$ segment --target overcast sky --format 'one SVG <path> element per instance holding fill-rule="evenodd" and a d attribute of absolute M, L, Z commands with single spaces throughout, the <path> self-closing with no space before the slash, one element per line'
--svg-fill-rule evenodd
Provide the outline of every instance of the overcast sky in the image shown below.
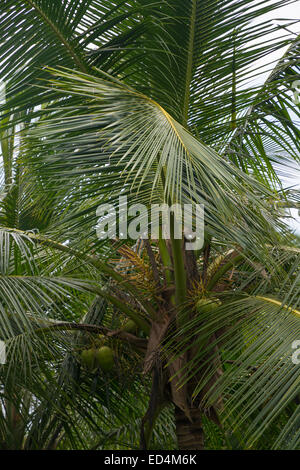
<path fill-rule="evenodd" d="M 300 33 L 300 0 L 298 0 L 290 5 L 285 6 L 278 9 L 265 15 L 265 18 L 273 20 L 274 24 L 279 24 L 284 25 L 289 21 L 280 21 L 281 19 L 292 20 L 297 20 L 298 22 L 291 25 L 288 28 L 291 33 L 291 38 L 294 37 Z M 288 187 L 292 186 L 296 189 L 300 189 L 300 164 L 293 169 L 287 171 L 288 175 L 283 178 L 284 185 Z M 298 214 L 298 210 L 291 210 L 291 215 L 297 220 L 290 220 L 291 227 L 300 235 L 300 218 Z M 270 62 L 279 60 L 285 50 L 280 50 L 270 55 Z M 270 66 L 266 65 L 266 72 L 258 79 L 262 82 L 268 75 Z M 272 38 L 276 37 L 276 34 L 272 34 L 268 36 Z M 263 65 L 263 61 L 258 62 L 259 65 Z M 286 31 L 287 35 L 288 31 Z"/>
<path fill-rule="evenodd" d="M 299 20 L 288 27 L 290 33 L 290 37 L 296 37 L 296 35 L 300 33 L 300 0 L 288 5 L 280 8 L 265 15 L 265 19 L 271 19 L 276 24 L 285 25 L 290 20 Z M 259 82 L 263 83 L 269 74 L 270 69 L 274 68 L 274 64 L 281 57 L 285 50 L 283 49 L 270 54 L 267 66 L 265 58 L 255 64 L 255 68 L 257 71 L 257 67 L 265 67 L 265 72 L 258 78 Z M 283 179 L 284 184 L 287 188 L 292 186 L 300 190 L 300 165 L 293 170 L 287 170 L 287 175 Z M 296 232 L 300 234 L 300 217 L 297 210 L 292 210 L 291 214 L 296 220 L 291 220 L 290 223 L 291 227 L 296 230 Z M 273 33 L 267 36 L 266 40 L 277 36 Z M 261 0 L 257 0 L 257 4 L 259 4 Z M 282 21 L 283 18 L 287 21 Z M 288 31 L 284 31 L 288 34 Z"/>

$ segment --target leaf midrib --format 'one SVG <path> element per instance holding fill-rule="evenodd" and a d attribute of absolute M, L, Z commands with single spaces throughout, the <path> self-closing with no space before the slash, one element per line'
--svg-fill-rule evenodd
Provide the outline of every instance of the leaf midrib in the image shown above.
<path fill-rule="evenodd" d="M 192 78 L 193 62 L 194 51 L 195 33 L 196 14 L 197 0 L 192 0 L 192 7 L 190 25 L 190 29 L 188 49 L 188 53 L 186 73 L 185 86 L 184 98 L 183 107 L 183 120 L 182 122 L 183 126 L 187 126 L 189 106 L 190 96 L 190 87 Z"/>
<path fill-rule="evenodd" d="M 25 2 L 31 6 L 40 16 L 44 22 L 48 25 L 63 44 L 71 57 L 82 72 L 87 73 L 88 71 L 85 65 L 72 46 L 69 42 L 57 27 L 51 20 L 44 12 L 43 10 L 36 5 L 34 1 L 30 0 L 25 0 Z"/>

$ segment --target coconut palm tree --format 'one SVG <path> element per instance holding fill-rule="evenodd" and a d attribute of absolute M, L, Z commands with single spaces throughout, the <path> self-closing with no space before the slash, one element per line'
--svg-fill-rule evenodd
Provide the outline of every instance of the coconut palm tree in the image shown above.
<path fill-rule="evenodd" d="M 6 81 L 6 104 L 2 106 L 1 136 L 4 176 L 1 210 L 1 314 L 1 338 L 6 341 L 8 361 L 1 369 L 1 395 L 0 438 L 3 448 L 168 448 L 191 449 L 216 448 L 299 448 L 299 365 L 292 359 L 294 342 L 300 339 L 299 273 L 299 243 L 284 223 L 278 207 L 299 206 L 299 193 L 282 188 L 279 171 L 299 161 L 299 132 L 296 122 L 300 112 L 291 89 L 299 76 L 299 37 L 291 37 L 285 28 L 264 20 L 263 15 L 290 1 L 219 0 L 211 1 L 97 1 L 3 0 L 0 12 L 0 46 L 1 80 Z M 150 210 L 153 204 L 205 206 L 204 242 L 197 250 L 188 250 L 184 236 L 177 238 L 174 229 L 166 241 L 161 229 L 152 239 L 146 238 L 140 221 L 138 240 L 129 240 L 120 229 L 108 239 L 97 239 L 98 208 L 102 203 L 117 207 L 120 195 L 130 204 L 142 204 Z M 284 50 L 280 61 L 267 64 L 271 52 Z"/>

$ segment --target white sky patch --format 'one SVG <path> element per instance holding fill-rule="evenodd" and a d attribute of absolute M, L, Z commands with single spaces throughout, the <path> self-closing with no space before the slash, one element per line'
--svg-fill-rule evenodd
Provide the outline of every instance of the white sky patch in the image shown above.
<path fill-rule="evenodd" d="M 252 23 L 257 24 L 263 21 L 268 21 L 272 20 L 274 26 L 278 25 L 282 26 L 280 30 L 271 33 L 265 36 L 265 42 L 276 39 L 278 39 L 283 36 L 287 39 L 293 40 L 300 32 L 300 0 L 298 0 L 290 5 L 286 5 L 268 13 L 252 21 Z M 255 68 L 261 68 L 261 73 L 255 80 L 255 84 L 259 85 L 264 83 L 271 71 L 282 56 L 289 46 L 277 50 L 269 54 L 267 62 L 265 57 L 256 61 L 255 64 Z M 257 5 L 261 2 L 258 0 Z M 261 38 L 257 41 L 260 42 Z"/>
<path fill-rule="evenodd" d="M 4 342 L 0 340 L 0 364 L 5 364 L 6 362 L 6 346 Z"/>
<path fill-rule="evenodd" d="M 300 32 L 300 0 L 297 0 L 289 5 L 285 5 L 264 15 L 259 18 L 253 20 L 252 23 L 257 24 L 265 21 L 272 20 L 274 26 L 279 25 L 281 26 L 280 30 L 267 34 L 264 39 L 266 43 L 277 38 L 279 39 L 283 36 L 290 40 L 295 39 Z M 249 81 L 252 86 L 258 86 L 263 84 L 278 61 L 281 58 L 288 46 L 269 54 L 268 58 L 265 57 L 254 62 L 249 72 Z M 289 187 L 293 186 L 296 189 L 300 190 L 300 165 L 295 164 L 295 170 L 287 171 L 288 175 L 283 178 L 284 186 Z M 291 213 L 295 220 L 290 219 L 289 225 L 300 234 L 300 216 L 297 210 L 292 210 Z M 5 98 L 5 85 L 0 80 L 0 104 L 4 102 Z M 261 37 L 258 40 L 249 42 L 249 47 L 252 47 L 261 42 Z M 257 0 L 257 8 L 262 0 Z M 0 155 L 1 157 L 1 148 Z"/>
<path fill-rule="evenodd" d="M 6 87 L 4 82 L 0 81 L 0 105 L 5 104 L 6 100 Z"/>
<path fill-rule="evenodd" d="M 266 36 L 266 41 L 275 39 L 285 35 L 286 39 L 294 40 L 300 32 L 300 0 L 298 0 L 290 5 L 286 5 L 266 14 L 260 18 L 254 21 L 255 24 L 263 20 L 272 20 L 274 25 L 280 25 L 281 29 Z M 262 85 L 267 78 L 274 67 L 288 48 L 290 46 L 287 46 L 269 54 L 267 62 L 266 58 L 260 59 L 254 63 L 254 68 L 261 68 L 261 74 L 253 79 L 252 84 L 255 85 Z M 293 187 L 293 189 L 300 191 L 300 165 L 294 164 L 295 169 L 287 169 L 286 174 L 282 179 L 284 187 Z M 288 212 L 291 218 L 286 220 L 293 231 L 300 235 L 300 215 L 297 209 L 292 209 Z"/>

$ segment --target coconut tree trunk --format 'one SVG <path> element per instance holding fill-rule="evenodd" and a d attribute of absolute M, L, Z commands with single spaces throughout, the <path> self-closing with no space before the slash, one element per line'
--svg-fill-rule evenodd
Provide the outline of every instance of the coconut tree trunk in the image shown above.
<path fill-rule="evenodd" d="M 197 408 L 190 408 L 190 420 L 186 415 L 180 408 L 176 407 L 175 410 L 176 434 L 177 435 L 178 445 L 179 450 L 204 450 L 204 434 L 202 426 L 201 410 Z"/>

